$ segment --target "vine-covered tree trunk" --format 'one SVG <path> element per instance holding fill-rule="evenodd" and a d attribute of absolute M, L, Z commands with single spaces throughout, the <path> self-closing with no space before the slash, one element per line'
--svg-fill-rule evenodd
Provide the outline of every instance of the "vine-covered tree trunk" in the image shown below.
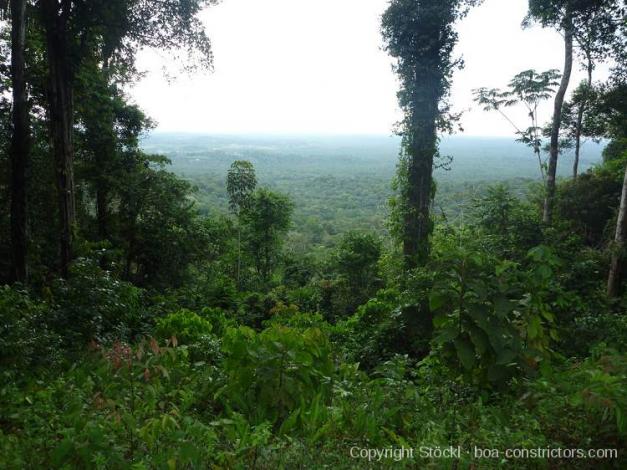
<path fill-rule="evenodd" d="M 573 62 L 573 31 L 572 16 L 568 12 L 564 21 L 565 65 L 560 85 L 555 98 L 553 119 L 552 123 L 550 145 L 550 153 L 546 185 L 546 195 L 544 207 L 543 221 L 547 224 L 551 224 L 553 219 L 553 212 L 556 188 L 556 174 L 559 150 L 559 135 L 562 119 L 562 110 L 571 75 Z"/>
<path fill-rule="evenodd" d="M 624 178 L 620 205 L 615 236 L 615 244 L 612 255 L 609 275 L 608 280 L 607 292 L 608 296 L 612 298 L 620 295 L 622 275 L 622 266 L 624 262 L 624 257 L 625 241 L 627 237 L 627 168 L 626 166 Z"/>
<path fill-rule="evenodd" d="M 50 124 L 51 144 L 54 157 L 60 221 L 60 274 L 66 276 L 72 257 L 73 232 L 75 223 L 75 194 L 73 170 L 73 108 L 72 69 L 69 51 L 68 23 L 71 6 L 70 0 L 63 0 L 60 4 L 55 0 L 42 0 L 43 19 L 46 31 L 46 47 L 48 63 L 48 117 Z"/>
<path fill-rule="evenodd" d="M 11 42 L 12 46 L 11 65 L 11 72 L 13 92 L 13 108 L 12 112 L 13 130 L 11 146 L 11 234 L 12 274 L 13 280 L 20 282 L 26 282 L 28 277 L 27 252 L 27 174 L 30 158 L 30 124 L 25 72 L 26 4 L 25 0 L 11 0 Z"/>
<path fill-rule="evenodd" d="M 436 121 L 438 117 L 438 97 L 429 89 L 427 77 L 419 77 L 421 83 L 416 86 L 421 87 L 418 94 L 424 95 L 417 100 L 421 105 L 415 112 L 412 127 L 411 134 L 404 137 L 407 139 L 406 154 L 406 170 L 407 174 L 406 189 L 406 205 L 403 242 L 403 249 L 406 270 L 410 270 L 422 265 L 427 261 L 430 250 L 429 238 L 432 230 L 432 222 L 430 216 L 430 209 L 432 200 L 433 168 L 434 159 L 437 149 Z"/>

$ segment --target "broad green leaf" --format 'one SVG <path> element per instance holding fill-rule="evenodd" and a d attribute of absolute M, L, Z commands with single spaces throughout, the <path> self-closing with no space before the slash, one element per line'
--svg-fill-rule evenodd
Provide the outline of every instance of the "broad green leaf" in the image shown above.
<path fill-rule="evenodd" d="M 432 291 L 429 296 L 429 306 L 431 311 L 435 311 L 439 310 L 442 306 L 446 304 L 448 297 L 445 292 L 437 291 Z"/>
<path fill-rule="evenodd" d="M 455 345 L 458 357 L 463 366 L 467 370 L 471 370 L 475 365 L 476 361 L 474 348 L 471 342 L 466 339 L 462 338 L 457 338 L 455 341 Z"/>

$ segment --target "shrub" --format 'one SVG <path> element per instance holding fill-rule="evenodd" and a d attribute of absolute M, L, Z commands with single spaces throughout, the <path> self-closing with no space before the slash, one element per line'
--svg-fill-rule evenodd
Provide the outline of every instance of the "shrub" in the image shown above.
<path fill-rule="evenodd" d="M 148 332 L 148 319 L 142 303 L 142 290 L 129 283 L 114 278 L 110 273 L 99 268 L 94 260 L 82 258 L 76 261 L 73 265 L 68 279 L 58 279 L 54 281 L 50 292 L 55 314 L 54 325 L 58 332 L 63 335 L 66 345 L 80 346 L 93 339 L 99 342 L 106 342 L 118 338 L 129 339 Z"/>
<path fill-rule="evenodd" d="M 52 363 L 58 355 L 60 338 L 50 331 L 47 323 L 50 313 L 50 306 L 43 301 L 34 299 L 25 291 L 4 286 L 0 288 L 0 367 L 15 370 L 22 370 L 40 364 Z"/>
<path fill-rule="evenodd" d="M 194 312 L 184 309 L 179 311 L 172 313 L 165 317 L 157 320 L 155 332 L 158 337 L 164 339 L 168 339 L 175 337 L 180 344 L 193 344 L 198 342 L 202 337 L 210 335 L 212 331 L 212 324 L 208 321 Z"/>
<path fill-rule="evenodd" d="M 226 376 L 226 382 L 220 393 L 228 407 L 244 414 L 252 423 L 260 423 L 266 421 L 273 423 L 284 420 L 301 402 L 309 402 L 318 395 L 327 396 L 330 390 L 331 377 L 334 369 L 328 341 L 324 334 L 318 329 L 308 329 L 301 332 L 291 328 L 273 326 L 260 333 L 246 327 L 229 330 L 224 339 L 224 369 Z"/>

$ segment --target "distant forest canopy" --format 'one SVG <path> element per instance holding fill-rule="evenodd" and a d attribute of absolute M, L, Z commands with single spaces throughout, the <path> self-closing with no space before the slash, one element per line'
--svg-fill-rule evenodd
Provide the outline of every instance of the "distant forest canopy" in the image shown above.
<path fill-rule="evenodd" d="M 172 161 L 171 170 L 191 182 L 197 188 L 191 196 L 203 213 L 226 212 L 228 205 L 225 176 L 233 161 L 244 160 L 253 162 L 260 183 L 287 194 L 294 200 L 294 221 L 290 234 L 290 246 L 304 253 L 316 245 L 334 246 L 345 232 L 356 229 L 376 232 L 382 236 L 388 236 L 389 199 L 393 194 L 391 181 L 396 171 L 401 140 L 398 136 L 370 135 L 319 136 L 279 135 L 214 135 L 187 133 L 152 132 L 142 139 L 141 146 L 147 153 L 164 155 Z M 477 197 L 484 196 L 491 184 L 503 183 L 521 198 L 540 189 L 534 186 L 541 178 L 533 152 L 528 147 L 509 138 L 472 137 L 455 135 L 443 137 L 440 147 L 442 167 L 436 168 L 435 175 L 438 186 L 435 201 L 435 213 L 457 223 L 464 210 L 469 214 Z M 589 140 L 582 145 L 580 169 L 584 172 L 602 161 L 602 152 L 606 143 Z M 564 151 L 558 167 L 558 175 L 565 178 L 571 175 L 573 151 L 569 149 Z"/>
<path fill-rule="evenodd" d="M 145 136 L 141 142 L 142 148 L 149 153 L 163 154 L 171 159 L 173 170 L 183 175 L 192 176 L 198 171 L 207 171 L 224 174 L 234 160 L 250 160 L 255 166 L 259 175 L 263 177 L 279 164 L 285 169 L 298 168 L 300 175 L 314 175 L 335 174 L 336 170 L 350 168 L 351 173 L 382 171 L 395 172 L 402 138 L 392 135 L 341 135 L 335 136 L 313 135 L 232 135 L 160 132 L 156 131 Z M 478 181 L 499 181 L 511 178 L 539 179 L 540 175 L 532 152 L 528 147 L 508 137 L 482 137 L 455 135 L 443 137 L 440 146 L 440 154 L 453 157 L 447 169 L 437 168 L 436 173 L 439 180 L 460 179 Z M 581 159 L 583 172 L 601 161 L 606 142 L 586 141 L 583 145 Z M 558 165 L 558 175 L 570 177 L 574 150 L 565 149 Z"/>

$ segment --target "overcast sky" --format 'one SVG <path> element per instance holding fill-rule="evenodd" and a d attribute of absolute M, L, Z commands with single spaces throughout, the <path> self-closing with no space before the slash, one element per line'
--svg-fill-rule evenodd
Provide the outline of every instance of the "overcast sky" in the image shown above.
<path fill-rule="evenodd" d="M 390 134 L 399 116 L 395 93 L 398 86 L 391 68 L 391 61 L 382 50 L 379 29 L 380 17 L 387 5 L 387 0 L 224 0 L 221 4 L 208 9 L 201 15 L 213 44 L 215 59 L 214 72 L 189 76 L 181 75 L 173 82 L 168 82 L 161 71 L 170 58 L 154 51 L 141 52 L 139 65 L 148 74 L 130 90 L 131 97 L 158 123 L 158 130 L 216 133 Z M 520 24 L 525 14 L 527 0 L 487 0 L 458 25 L 460 40 L 455 54 L 464 58 L 467 67 L 455 74 L 452 98 L 455 110 L 467 110 L 462 121 L 466 136 L 512 136 L 512 127 L 497 115 L 481 111 L 472 103 L 472 88 L 504 86 L 514 74 L 529 68 L 540 70 L 563 67 L 563 42 L 558 32 L 536 28 L 522 30 Z M 513 116 L 521 127 L 527 127 L 523 111 Z M 551 116 L 548 103 L 541 118 L 546 121 Z M 573 84 L 584 77 L 577 66 Z M 600 79 L 605 73 L 604 66 L 597 71 Z"/>

